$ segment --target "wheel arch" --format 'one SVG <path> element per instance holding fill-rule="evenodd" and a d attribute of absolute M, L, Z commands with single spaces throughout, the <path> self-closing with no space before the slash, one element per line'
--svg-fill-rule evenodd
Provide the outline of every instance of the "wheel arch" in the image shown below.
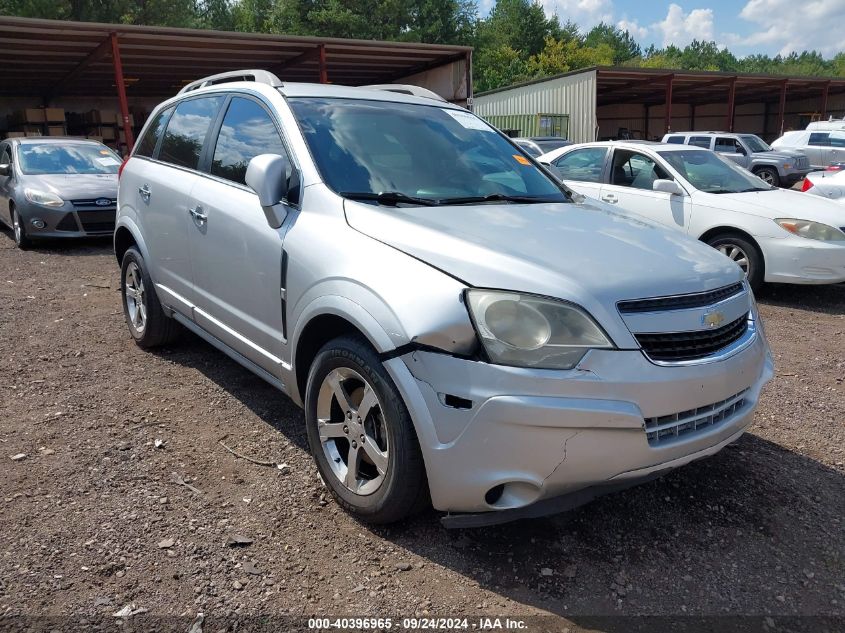
<path fill-rule="evenodd" d="M 145 243 L 141 237 L 137 226 L 128 219 L 125 219 L 118 224 L 115 230 L 114 239 L 114 251 L 117 261 L 119 267 L 122 263 L 122 260 L 125 253 L 131 246 L 136 246 L 146 260 L 148 260 L 148 252 Z"/>
<path fill-rule="evenodd" d="M 755 247 L 761 258 L 763 271 L 763 276 L 765 276 L 766 262 L 766 258 L 764 252 L 759 243 L 753 236 L 743 229 L 728 225 L 721 225 L 709 229 L 701 235 L 698 239 L 703 242 L 709 245 L 709 241 L 720 235 L 730 236 L 733 235 L 738 236 L 747 241 Z"/>

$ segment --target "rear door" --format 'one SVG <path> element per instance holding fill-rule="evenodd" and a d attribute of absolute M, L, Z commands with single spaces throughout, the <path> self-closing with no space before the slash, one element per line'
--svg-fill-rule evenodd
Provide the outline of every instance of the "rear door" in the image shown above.
<path fill-rule="evenodd" d="M 805 151 L 810 161 L 812 167 L 823 169 L 827 167 L 830 163 L 830 132 L 810 132 L 808 143 Z"/>
<path fill-rule="evenodd" d="M 550 163 L 556 168 L 559 175 L 566 185 L 578 193 L 594 199 L 600 199 L 601 188 L 608 150 L 606 146 L 580 148 L 566 153 Z"/>
<path fill-rule="evenodd" d="M 9 209 L 9 201 L 14 180 L 13 172 L 8 176 L 0 176 L 0 220 L 11 227 L 11 221 Z M 0 143 L 0 164 L 7 164 L 12 165 L 11 147 L 9 142 Z"/>
<path fill-rule="evenodd" d="M 845 132 L 834 131 L 830 133 L 829 142 L 829 146 L 828 165 L 833 163 L 845 161 Z"/>
<path fill-rule="evenodd" d="M 231 97 L 225 107 L 225 113 L 210 140 L 203 168 L 208 173 L 194 184 L 190 201 L 195 214 L 190 223 L 189 240 L 196 294 L 195 320 L 199 325 L 273 375 L 279 374 L 285 339 L 282 290 L 283 238 L 292 217 L 278 230 L 269 226 L 256 194 L 245 183 L 245 173 L 250 160 L 260 154 L 287 154 L 278 123 L 263 102 L 251 96 L 238 94 Z"/>
<path fill-rule="evenodd" d="M 121 202 L 127 197 L 134 197 L 138 216 L 150 255 L 149 268 L 161 300 L 187 317 L 192 317 L 194 303 L 196 299 L 193 286 L 193 275 L 188 246 L 189 230 L 192 226 L 188 210 L 191 206 L 190 195 L 199 177 L 197 173 L 204 145 L 224 100 L 223 95 L 189 98 L 174 108 L 159 114 L 147 132 L 154 134 L 149 140 L 146 133 L 133 157 L 132 170 L 125 169 L 120 186 L 129 188 Z M 150 151 L 150 143 L 153 147 L 150 158 L 134 158 Z"/>
<path fill-rule="evenodd" d="M 601 200 L 617 207 L 619 211 L 636 214 L 661 224 L 687 232 L 691 204 L 689 197 L 653 191 L 653 182 L 658 179 L 673 179 L 667 170 L 649 155 L 628 149 L 617 148 L 613 150 L 609 173 L 608 182 L 601 188 Z"/>

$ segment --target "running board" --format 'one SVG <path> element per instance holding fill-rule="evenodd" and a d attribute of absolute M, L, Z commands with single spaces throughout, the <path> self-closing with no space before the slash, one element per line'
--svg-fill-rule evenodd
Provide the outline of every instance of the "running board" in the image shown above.
<path fill-rule="evenodd" d="M 255 363 L 232 348 L 225 343 L 196 324 L 178 312 L 172 310 L 171 317 L 187 329 L 198 336 L 235 361 L 267 382 L 274 387 L 286 394 L 285 385 L 277 378 Z"/>

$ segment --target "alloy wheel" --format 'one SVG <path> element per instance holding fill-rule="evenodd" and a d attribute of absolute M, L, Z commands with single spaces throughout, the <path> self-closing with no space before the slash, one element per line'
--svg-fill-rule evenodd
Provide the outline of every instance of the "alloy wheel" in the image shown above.
<path fill-rule="evenodd" d="M 321 384 L 317 401 L 317 424 L 320 442 L 324 453 L 333 474 L 344 487 L 357 495 L 368 495 L 374 493 L 384 483 L 389 461 L 389 448 L 387 426 L 383 408 L 374 389 L 362 375 L 347 366 L 331 369 Z"/>
<path fill-rule="evenodd" d="M 141 272 L 139 266 L 134 262 L 130 262 L 126 269 L 124 281 L 124 291 L 126 304 L 130 322 L 134 330 L 140 335 L 145 331 L 147 319 L 147 312 L 145 294 L 145 289 Z"/>
<path fill-rule="evenodd" d="M 725 243 L 717 245 L 717 250 L 738 264 L 745 274 L 748 275 L 749 269 L 749 258 L 745 251 L 737 245 L 729 243 Z"/>
<path fill-rule="evenodd" d="M 760 171 L 757 176 L 769 185 L 774 186 L 775 184 L 775 178 L 771 171 L 765 170 Z"/>
<path fill-rule="evenodd" d="M 20 218 L 17 212 L 13 210 L 12 217 L 14 236 L 16 243 L 20 244 L 22 240 L 23 234 Z"/>

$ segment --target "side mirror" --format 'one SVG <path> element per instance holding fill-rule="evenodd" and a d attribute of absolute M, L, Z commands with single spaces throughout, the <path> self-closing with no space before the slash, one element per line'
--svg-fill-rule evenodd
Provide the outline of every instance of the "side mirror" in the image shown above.
<path fill-rule="evenodd" d="M 275 154 L 263 154 L 255 157 L 248 164 L 245 179 L 247 185 L 257 194 L 268 223 L 274 229 L 280 228 L 287 215 L 285 205 L 288 201 L 288 196 L 294 189 L 298 189 L 298 175 L 287 157 Z"/>
<path fill-rule="evenodd" d="M 12 175 L 12 169 L 11 164 L 7 163 L 2 163 L 0 166 L 0 176 L 4 177 L 8 177 Z"/>
<path fill-rule="evenodd" d="M 653 182 L 653 190 L 666 193 L 673 195 L 684 195 L 684 191 L 676 181 L 667 179 L 658 179 Z"/>

